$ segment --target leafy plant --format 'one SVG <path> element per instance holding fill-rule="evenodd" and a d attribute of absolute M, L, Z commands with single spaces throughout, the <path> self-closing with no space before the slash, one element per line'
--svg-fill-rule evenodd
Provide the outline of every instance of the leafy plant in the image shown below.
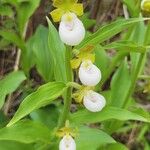
<path fill-rule="evenodd" d="M 100 149 L 105 150 L 128 150 L 127 145 L 123 145 L 112 135 L 124 132 L 128 132 L 134 128 L 133 123 L 137 125 L 140 131 L 136 140 L 144 142 L 144 149 L 149 149 L 149 145 L 147 139 L 143 136 L 149 129 L 150 115 L 145 109 L 139 108 L 133 96 L 138 78 L 150 79 L 142 75 L 146 61 L 146 57 L 149 51 L 150 38 L 149 37 L 150 29 L 149 18 L 143 17 L 140 10 L 141 0 L 124 0 L 122 4 L 127 6 L 130 19 L 119 18 L 115 21 L 106 24 L 99 28 L 96 32 L 92 33 L 87 29 L 95 25 L 95 20 L 90 20 L 87 13 L 83 15 L 83 4 L 75 0 L 53 0 L 53 6 L 57 8 L 50 13 L 54 22 L 59 22 L 59 28 L 58 30 L 48 17 L 44 17 L 48 24 L 48 28 L 42 25 L 38 26 L 34 34 L 26 40 L 26 32 L 30 18 L 40 4 L 40 0 L 1 0 L 0 15 L 7 17 L 3 22 L 9 21 L 15 24 L 8 28 L 4 24 L 0 29 L 0 33 L 2 45 L 5 46 L 12 44 L 17 48 L 20 66 L 15 66 L 18 68 L 11 72 L 0 80 L 0 106 L 1 110 L 0 115 L 2 118 L 0 121 L 0 147 L 4 150 L 8 150 L 11 148 L 17 150 L 21 149 L 42 150 L 54 149 L 66 150 L 68 146 L 72 150 L 96 150 Z M 22 89 L 20 98 L 21 102 L 12 118 L 8 119 L 3 113 L 5 109 L 4 104 L 8 102 L 7 97 L 18 89 Z M 30 74 L 33 67 L 41 80 L 40 84 L 33 84 Z M 108 55 L 108 51 L 113 52 L 113 55 Z M 118 36 L 117 40 L 112 39 Z M 75 110 L 71 107 L 75 105 Z M 82 16 L 81 20 L 77 17 Z"/>

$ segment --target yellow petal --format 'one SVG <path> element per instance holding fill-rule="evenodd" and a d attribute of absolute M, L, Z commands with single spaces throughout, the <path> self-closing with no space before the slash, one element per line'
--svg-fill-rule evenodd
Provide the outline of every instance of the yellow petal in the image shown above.
<path fill-rule="evenodd" d="M 74 93 L 72 96 L 74 100 L 78 103 L 82 103 L 84 95 L 83 93 L 79 91 L 79 92 Z"/>
<path fill-rule="evenodd" d="M 82 60 L 80 58 L 78 59 L 72 59 L 71 61 L 71 65 L 72 69 L 77 69 L 79 67 Z"/>
<path fill-rule="evenodd" d="M 62 16 L 64 13 L 64 11 L 63 10 L 58 8 L 59 9 L 57 9 L 54 10 L 50 13 L 52 17 L 54 22 L 59 22 L 60 21 Z"/>
<path fill-rule="evenodd" d="M 79 16 L 83 15 L 83 4 L 80 3 L 76 4 L 77 3 L 73 4 L 70 6 L 70 11 L 74 12 L 75 14 Z"/>

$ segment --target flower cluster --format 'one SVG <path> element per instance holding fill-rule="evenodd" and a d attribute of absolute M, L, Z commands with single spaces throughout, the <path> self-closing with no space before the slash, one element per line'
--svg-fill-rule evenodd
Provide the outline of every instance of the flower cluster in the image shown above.
<path fill-rule="evenodd" d="M 146 12 L 150 13 L 150 0 L 142 0 L 141 5 L 141 9 Z"/>
<path fill-rule="evenodd" d="M 95 86 L 100 82 L 101 78 L 101 72 L 97 66 L 93 64 L 94 60 L 94 54 L 92 54 L 92 50 L 90 49 L 93 47 L 90 47 L 83 50 L 81 48 L 80 53 L 81 54 L 78 54 L 77 58 L 72 60 L 72 68 L 76 68 L 79 67 L 79 73 L 78 71 L 79 78 L 82 84 L 83 84 L 82 88 L 77 91 L 73 96 L 76 101 L 76 102 L 81 103 L 83 102 L 84 106 L 90 111 L 92 112 L 96 112 L 101 111 L 106 104 L 106 102 L 105 98 L 101 95 L 93 91 Z"/>
<path fill-rule="evenodd" d="M 101 78 L 101 72 L 98 67 L 94 64 L 95 60 L 95 56 L 93 52 L 94 46 L 90 45 L 86 46 L 86 47 L 79 50 L 75 49 L 73 51 L 74 57 L 71 61 L 71 65 L 72 69 L 77 69 L 79 78 L 83 86 L 74 93 L 73 96 L 76 102 L 81 103 L 90 111 L 92 112 L 96 112 L 101 111 L 106 104 L 106 101 L 104 97 L 94 91 L 94 87 L 100 82 Z M 50 13 L 55 23 L 56 22 L 60 22 L 59 27 L 59 36 L 63 43 L 70 46 L 75 46 L 81 43 L 85 36 L 85 29 L 83 23 L 79 20 L 77 16 L 81 16 L 83 13 L 83 5 L 79 3 L 78 2 L 77 4 L 78 0 L 53 0 L 53 6 L 57 8 Z M 65 127 L 59 130 L 59 137 L 61 137 L 62 138 L 59 145 L 59 150 L 76 150 L 76 145 L 74 139 L 74 135 L 71 129 L 67 126 L 65 126 Z"/>

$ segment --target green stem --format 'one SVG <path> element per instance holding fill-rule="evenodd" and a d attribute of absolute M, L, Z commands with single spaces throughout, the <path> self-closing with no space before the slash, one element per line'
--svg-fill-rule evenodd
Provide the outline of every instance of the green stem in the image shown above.
<path fill-rule="evenodd" d="M 150 76 L 146 75 L 141 75 L 138 77 L 139 79 L 150 80 Z"/>
<path fill-rule="evenodd" d="M 68 117 L 70 110 L 71 102 L 72 98 L 71 97 L 72 91 L 72 87 L 68 87 L 65 94 L 64 99 L 64 106 L 63 111 L 59 119 L 58 124 L 58 128 L 60 128 L 64 126 L 66 121 L 68 118 Z M 72 57 L 72 48 L 67 46 L 65 57 L 66 64 L 66 68 L 67 82 L 71 82 L 73 79 L 73 75 L 70 63 L 70 61 Z"/>
<path fill-rule="evenodd" d="M 75 82 L 68 82 L 67 85 L 68 87 L 72 87 L 76 89 L 81 89 L 83 87 L 81 85 Z"/>

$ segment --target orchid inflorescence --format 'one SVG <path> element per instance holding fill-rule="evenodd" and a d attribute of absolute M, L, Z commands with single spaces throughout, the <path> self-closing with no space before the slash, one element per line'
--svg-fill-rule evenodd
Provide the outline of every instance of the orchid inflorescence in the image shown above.
<path fill-rule="evenodd" d="M 72 70 L 73 69 L 77 70 L 79 79 L 82 84 L 81 86 L 79 85 L 76 91 L 72 94 L 72 98 L 79 104 L 83 104 L 88 111 L 93 112 L 98 112 L 102 110 L 105 106 L 106 105 L 106 101 L 104 97 L 100 94 L 94 91 L 94 87 L 99 84 L 100 81 L 102 76 L 100 69 L 93 63 L 95 62 L 94 45 L 86 44 L 86 46 L 80 46 L 79 45 L 80 49 L 74 47 L 72 52 L 73 56 L 73 58 L 70 63 L 71 63 Z M 56 22 L 60 22 L 59 27 L 59 35 L 62 42 L 69 46 L 75 46 L 80 44 L 84 38 L 85 36 L 85 30 L 84 26 L 82 22 L 78 17 L 83 15 L 83 4 L 79 3 L 78 4 L 78 0 L 53 0 L 53 6 L 57 8 L 50 13 L 55 23 Z M 59 146 L 59 150 L 76 150 L 75 135 L 72 129 L 67 125 L 59 130 L 58 133 L 61 138 Z M 141 8 L 143 11 L 150 12 L 150 0 L 142 0 L 141 3 Z"/>
<path fill-rule="evenodd" d="M 73 97 L 77 103 L 83 103 L 87 110 L 93 112 L 97 112 L 102 110 L 106 104 L 106 102 L 105 98 L 101 95 L 95 92 L 94 91 L 94 87 L 100 82 L 101 78 L 101 72 L 97 66 L 93 64 L 95 61 L 95 56 L 93 51 L 94 47 L 93 45 L 89 45 L 79 50 L 77 49 L 73 49 L 74 58 L 71 61 L 71 65 L 72 69 L 74 69 L 78 70 L 79 79 L 83 85 L 81 88 L 76 91 L 73 95 Z M 57 8 L 50 13 L 55 23 L 56 22 L 60 22 L 59 27 L 59 34 L 61 41 L 67 45 L 71 46 L 75 46 L 81 43 L 85 36 L 85 30 L 84 26 L 82 22 L 77 16 L 79 16 L 83 15 L 83 5 L 80 3 L 76 3 L 79 1 L 77 0 L 53 0 L 53 6 Z M 60 141 L 59 148 L 61 150 L 74 150 L 76 149 L 76 145 L 72 135 L 70 131 L 70 128 L 66 127 L 65 127 L 61 129 L 61 136 L 59 136 L 63 139 Z"/>
<path fill-rule="evenodd" d="M 101 95 L 97 93 L 92 90 L 91 89 L 99 83 L 101 79 L 101 72 L 98 67 L 93 64 L 95 60 L 95 56 L 93 53 L 94 46 L 90 45 L 89 45 L 84 48 L 76 51 L 78 51 L 77 55 L 75 55 L 75 58 L 71 60 L 71 65 L 73 69 L 78 69 L 79 67 L 79 78 L 84 87 L 84 90 L 83 88 L 78 91 L 74 94 L 74 97 L 76 101 L 81 103 L 83 101 L 84 106 L 90 111 L 92 112 L 96 112 L 102 110 L 102 109 L 105 105 L 105 98 Z M 83 5 L 77 3 L 77 0 L 64 0 L 66 1 L 58 0 L 53 0 L 53 5 L 58 8 L 50 13 L 54 21 L 60 21 L 59 30 L 59 34 L 61 39 L 65 44 L 73 46 L 77 45 L 84 39 L 85 33 L 85 29 L 82 22 L 78 19 L 77 15 L 80 15 L 79 16 L 83 14 Z M 79 95 L 80 99 L 81 100 L 77 100 L 77 95 Z M 85 86 L 89 87 L 91 88 L 85 88 L 87 87 Z"/>

